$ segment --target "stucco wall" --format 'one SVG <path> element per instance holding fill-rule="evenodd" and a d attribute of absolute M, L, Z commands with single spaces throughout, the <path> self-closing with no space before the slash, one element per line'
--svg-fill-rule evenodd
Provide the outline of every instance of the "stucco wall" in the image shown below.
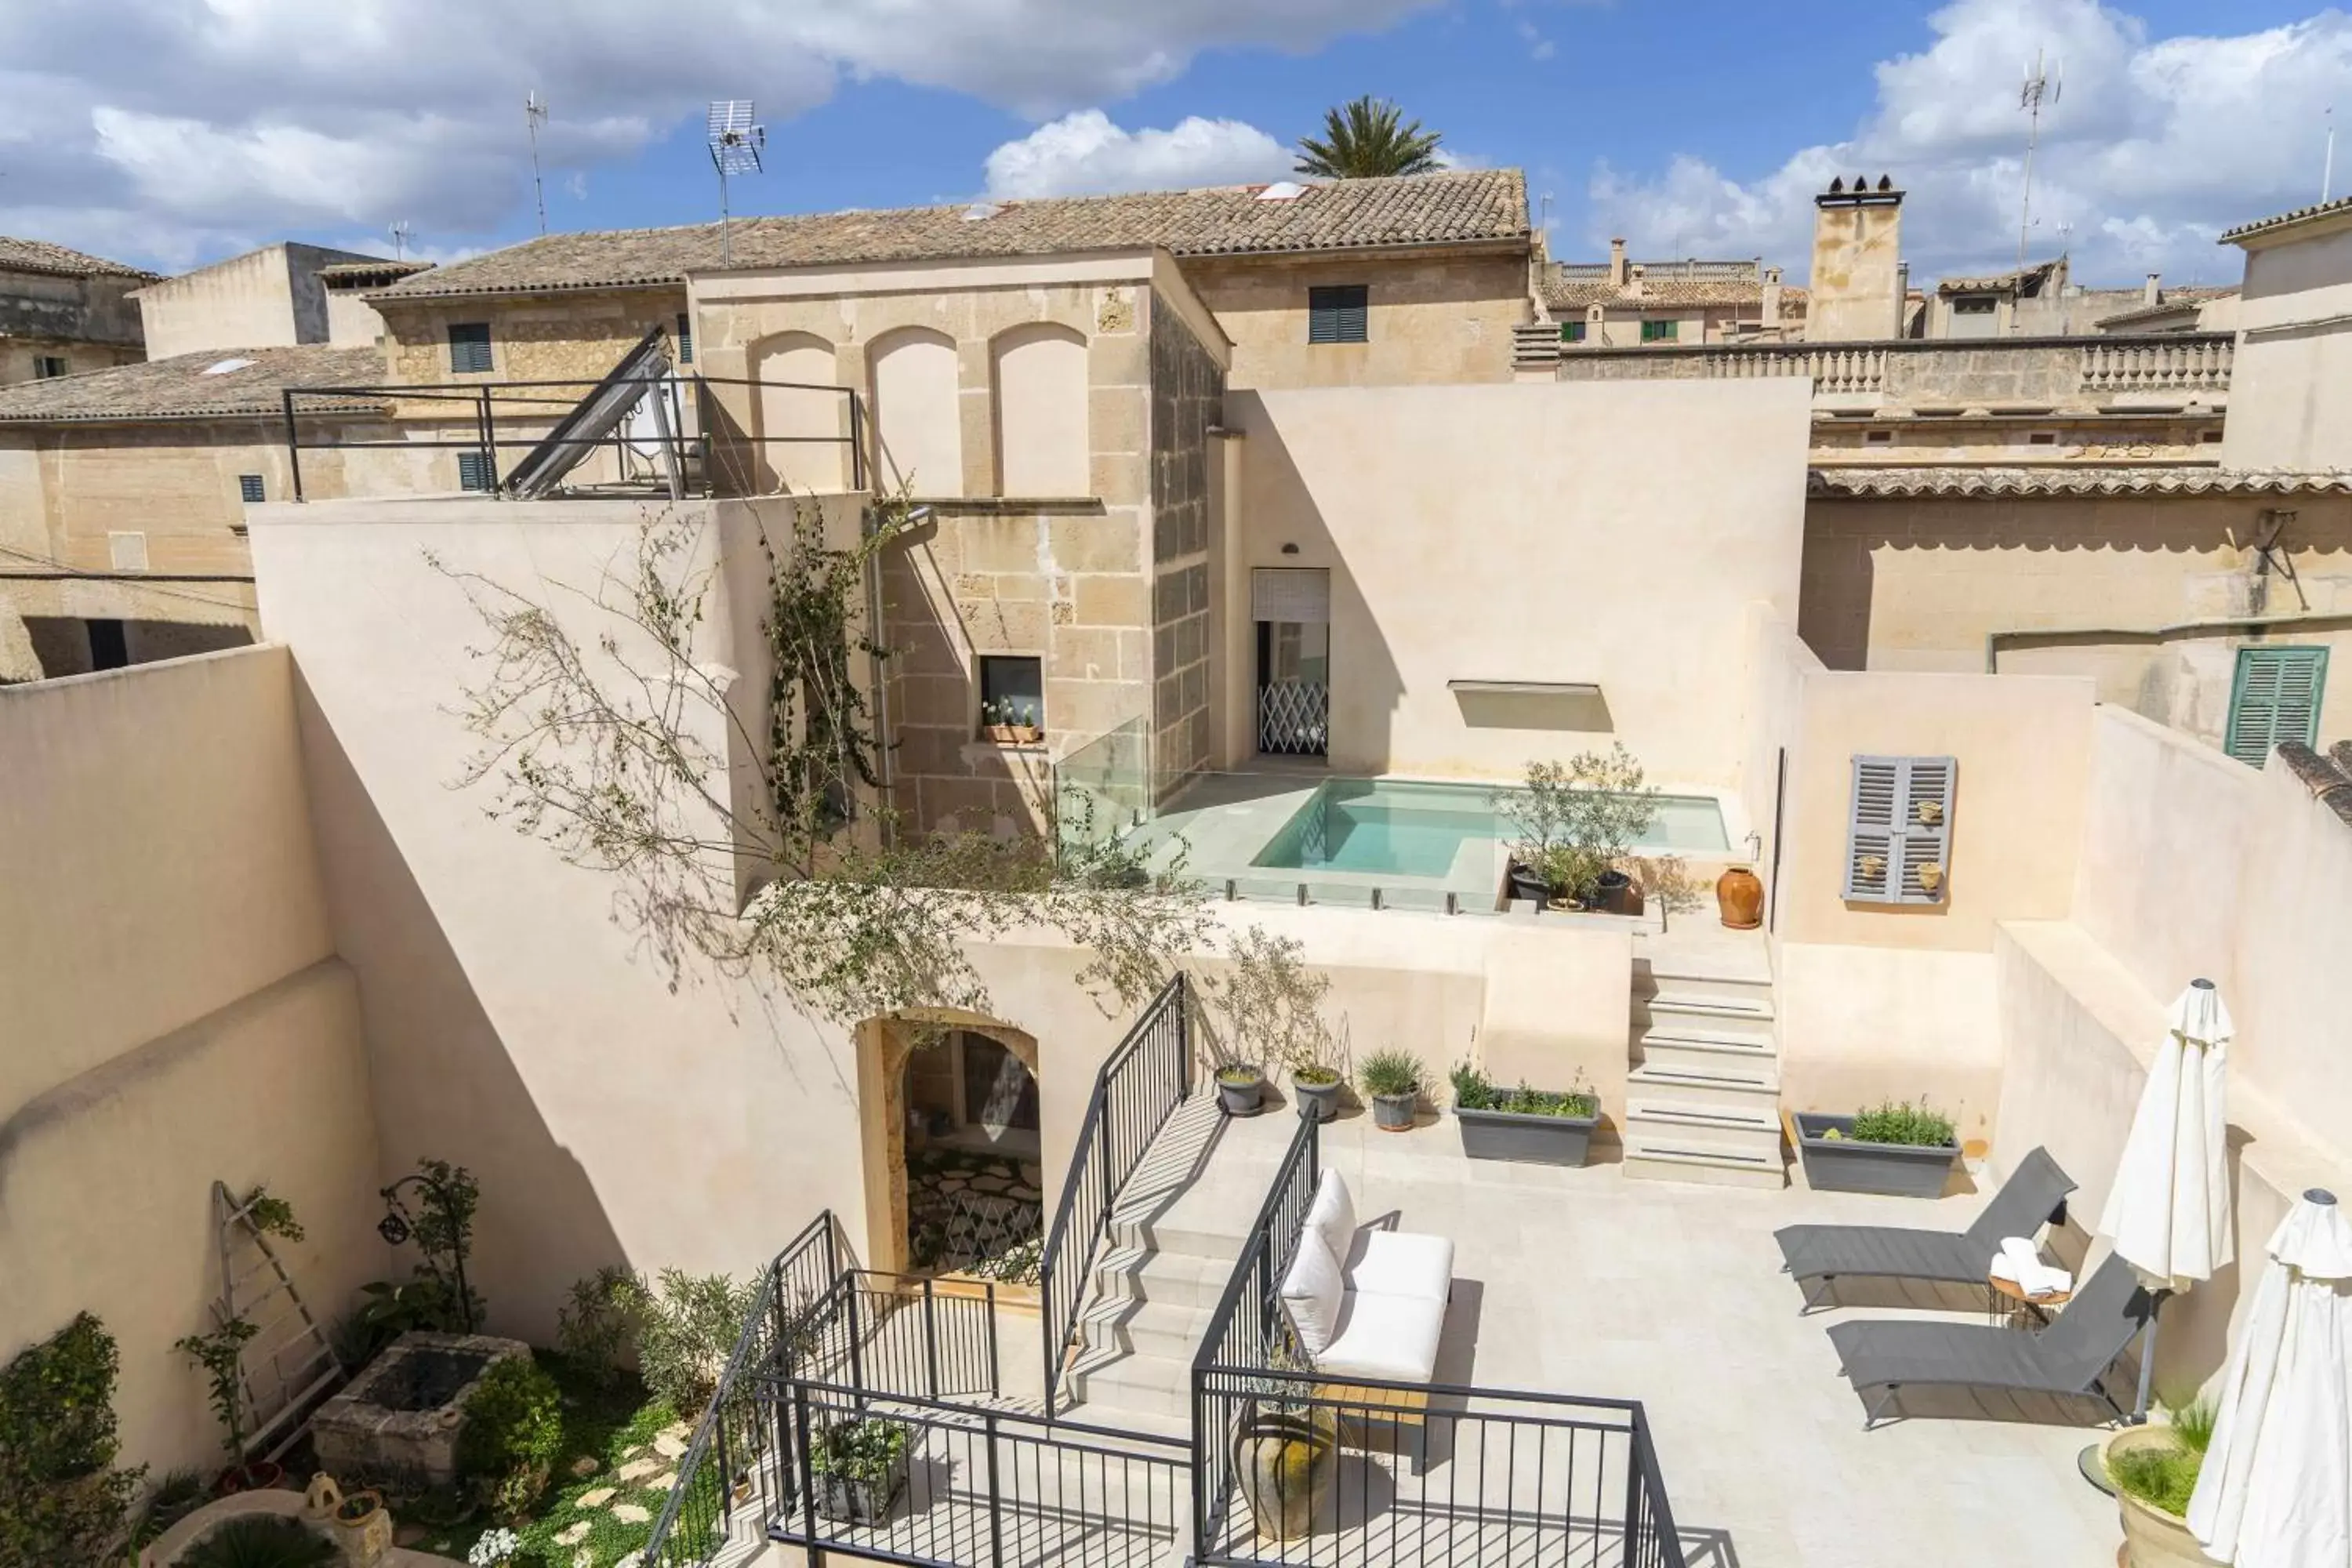
<path fill-rule="evenodd" d="M 1233 570 L 1318 566 L 1331 571 L 1331 762 L 1335 771 L 1509 777 L 1533 756 L 1561 755 L 1622 737 L 1662 785 L 1735 787 L 1745 763 L 1750 605 L 1759 601 L 1787 617 L 1797 601 L 1808 393 L 1800 379 L 1746 382 L 1315 389 L 1228 394 L 1227 421 L 1242 432 Z M 1543 698 L 1533 713 L 1448 691 L 1452 680 L 1599 683 L 1600 699 Z M 1228 744 L 1245 759 L 1254 668 L 1240 658 L 1227 669 Z M 1709 454 L 1705 464 L 1684 459 L 1696 442 Z"/>
<path fill-rule="evenodd" d="M 148 286 L 140 291 L 139 305 L 150 356 L 158 360 L 206 350 L 279 346 L 320 341 L 324 337 L 323 297 L 317 301 L 315 331 L 305 337 L 298 316 L 295 282 L 287 246 L 270 246 Z"/>
<path fill-rule="evenodd" d="M 68 359 L 69 371 L 74 374 L 141 360 L 144 356 L 138 305 L 130 296 L 142 280 L 121 276 L 71 278 L 0 268 L 0 386 L 34 378 L 36 355 L 60 355 Z"/>
<path fill-rule="evenodd" d="M 2352 372 L 2352 229 L 2338 226 L 2248 247 L 2237 316 L 2239 335 L 2228 422 L 2221 453 L 2225 467 L 2249 469 L 2336 469 L 2352 468 L 2352 400 L 2341 393 Z"/>
<path fill-rule="evenodd" d="M 329 1321 L 347 1310 L 359 1284 L 385 1271 L 375 1233 L 377 1166 L 355 986 L 333 955 L 295 739 L 292 668 L 284 649 L 264 647 L 0 691 L 0 1000 L 10 1048 L 0 1056 L 0 1360 L 88 1309 L 103 1318 L 122 1351 L 118 1402 L 128 1461 L 163 1468 L 211 1463 L 219 1447 L 199 1376 L 170 1345 L 209 1326 L 208 1304 L 221 1290 L 210 1195 L 215 1179 L 240 1194 L 261 1183 L 293 1204 L 308 1236 L 281 1253 L 307 1303 Z"/>
<path fill-rule="evenodd" d="M 1255 388 L 1505 382 L 1511 379 L 1512 328 L 1533 319 L 1525 249 L 1507 254 L 1374 254 L 1338 257 L 1187 259 L 1181 266 L 1186 278 L 1234 345 L 1230 384 Z M 1315 286 L 1352 284 L 1368 287 L 1368 341 L 1360 344 L 1309 344 L 1308 289 Z"/>

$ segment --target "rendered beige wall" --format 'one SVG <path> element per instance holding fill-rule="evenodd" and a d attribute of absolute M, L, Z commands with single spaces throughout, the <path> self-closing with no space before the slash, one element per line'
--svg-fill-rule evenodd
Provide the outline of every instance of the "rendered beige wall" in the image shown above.
<path fill-rule="evenodd" d="M 1735 787 L 1746 761 L 1750 606 L 1759 601 L 1786 618 L 1797 604 L 1808 391 L 1802 381 L 1355 388 L 1229 394 L 1227 421 L 1242 432 L 1232 600 L 1244 607 L 1252 567 L 1323 567 L 1332 573 L 1331 764 L 1335 771 L 1507 778 L 1531 757 L 1562 755 L 1621 737 L 1664 786 Z M 1448 692 L 1448 680 L 1598 682 L 1601 699 L 1548 698 L 1536 718 Z M 1227 645 L 1227 764 L 1252 755 L 1255 667 L 1241 652 L 1243 626 Z M 1683 459 L 1694 441 L 1709 454 L 1703 465 Z"/>
<path fill-rule="evenodd" d="M 1186 259 L 1181 271 L 1234 344 L 1231 385 L 1259 388 L 1507 382 L 1511 377 L 1512 328 L 1534 319 L 1524 248 L 1486 255 L 1475 252 Z M 1314 286 L 1361 284 L 1368 288 L 1368 341 L 1360 345 L 1308 343 L 1308 289 Z"/>
<path fill-rule="evenodd" d="M 323 333 L 303 336 L 298 325 L 288 248 L 282 245 L 264 247 L 141 289 L 139 303 L 149 358 L 159 360 L 209 350 L 280 346 L 323 340 Z"/>
<path fill-rule="evenodd" d="M 209 1304 L 221 1290 L 210 1189 L 216 1179 L 241 1194 L 262 1183 L 293 1204 L 308 1237 L 280 1252 L 306 1302 L 327 1321 L 347 1310 L 360 1283 L 385 1272 L 384 1249 L 373 1232 L 378 1173 L 356 988 L 332 952 L 295 737 L 292 664 L 282 648 L 262 647 L 0 691 L 0 1011 L 9 1048 L 0 1054 L 0 1361 L 88 1309 L 104 1320 L 122 1354 L 117 1401 L 128 1461 L 163 1468 L 216 1463 L 219 1441 L 198 1374 L 171 1344 L 210 1327 Z"/>
<path fill-rule="evenodd" d="M 2352 468 L 2352 401 L 2342 391 L 2352 373 L 2352 229 L 2337 221 L 2248 247 L 2237 314 L 2238 344 L 2221 459 L 2229 468 L 2244 469 L 2327 470 Z"/>

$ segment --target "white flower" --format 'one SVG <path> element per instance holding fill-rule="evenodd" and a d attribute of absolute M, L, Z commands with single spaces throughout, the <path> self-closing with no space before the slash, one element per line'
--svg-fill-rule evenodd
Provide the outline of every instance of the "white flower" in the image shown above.
<path fill-rule="evenodd" d="M 512 1530 L 501 1528 L 490 1531 L 478 1539 L 469 1552 L 468 1563 L 472 1568 L 494 1568 L 507 1562 L 519 1549 L 519 1539 Z"/>

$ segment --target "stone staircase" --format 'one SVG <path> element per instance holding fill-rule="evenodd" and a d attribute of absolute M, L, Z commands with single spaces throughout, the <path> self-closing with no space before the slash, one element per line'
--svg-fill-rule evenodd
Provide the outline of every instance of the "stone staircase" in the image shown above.
<path fill-rule="evenodd" d="M 1635 963 L 1631 1051 L 1623 1133 L 1623 1173 L 1629 1177 L 1778 1188 L 1786 1185 L 1772 980 L 1760 948 L 1710 946 L 1678 949 L 1653 941 Z"/>

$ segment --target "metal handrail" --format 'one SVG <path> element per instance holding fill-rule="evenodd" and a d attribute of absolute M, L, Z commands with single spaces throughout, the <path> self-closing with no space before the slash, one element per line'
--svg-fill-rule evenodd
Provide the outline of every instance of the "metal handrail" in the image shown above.
<path fill-rule="evenodd" d="M 1055 1218 L 1040 1258 L 1038 1286 L 1044 1354 L 1045 1406 L 1049 1417 L 1056 1411 L 1067 1352 L 1077 1328 L 1077 1316 L 1118 1196 L 1149 1144 L 1191 1089 L 1190 992 L 1181 971 L 1161 989 L 1097 1073 Z M 1114 1106 L 1114 1100 L 1147 1045 L 1172 1045 L 1176 1057 L 1176 1093 L 1129 1106 Z M 1068 1257 L 1074 1226 L 1086 1225 L 1085 1250 L 1072 1268 Z M 1157 1033 L 1172 1017 L 1172 1042 Z M 1087 1202 L 1081 1220 L 1081 1199 L 1093 1187 L 1100 1190 Z M 1143 1092 L 1148 1095 L 1153 1080 L 1145 1079 Z"/>

